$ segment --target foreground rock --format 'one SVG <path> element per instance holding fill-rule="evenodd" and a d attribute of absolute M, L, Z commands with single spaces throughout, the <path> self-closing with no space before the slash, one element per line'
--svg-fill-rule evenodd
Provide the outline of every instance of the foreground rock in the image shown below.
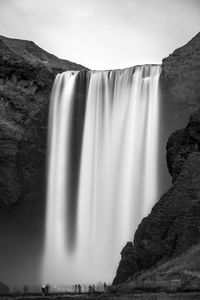
<path fill-rule="evenodd" d="M 113 287 L 111 291 L 116 292 L 123 294 L 126 293 L 135 293 L 139 291 L 148 292 L 162 292 L 173 293 L 195 291 L 200 291 L 200 269 L 199 265 L 200 261 L 200 245 L 192 247 L 187 251 L 181 255 L 175 258 L 169 259 L 166 263 L 162 263 L 158 266 L 153 267 L 146 271 L 144 271 L 139 274 L 134 275 L 128 280 L 124 283 Z"/>
<path fill-rule="evenodd" d="M 47 296 L 29 295 L 25 296 L 21 295 L 10 295 L 9 300 L 15 299 L 22 300 L 38 300 L 42 299 L 51 300 L 51 299 L 58 300 L 95 300 L 99 299 L 106 300 L 137 300 L 170 300 L 194 300 L 199 299 L 200 293 L 192 293 L 150 293 L 146 294 L 142 293 L 132 294 L 121 294 L 119 293 L 115 295 L 111 294 L 106 294 L 94 296 L 92 295 L 83 295 L 85 294 L 77 295 L 51 295 Z M 0 294 L 0 299 L 5 299 L 4 296 L 2 298 Z"/>

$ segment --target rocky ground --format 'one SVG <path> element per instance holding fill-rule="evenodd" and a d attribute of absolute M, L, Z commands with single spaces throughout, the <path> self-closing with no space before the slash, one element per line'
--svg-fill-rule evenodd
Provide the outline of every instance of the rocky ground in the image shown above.
<path fill-rule="evenodd" d="M 0 299 L 5 300 L 41 300 L 39 299 L 48 300 L 101 300 L 153 300 L 199 300 L 200 298 L 200 293 L 196 293 L 195 292 L 191 293 L 175 293 L 177 294 L 171 293 L 156 293 L 140 294 L 142 293 L 137 294 L 117 295 L 110 295 L 106 294 L 93 296 L 93 295 L 62 295 L 40 296 L 35 296 L 31 295 L 23 296 L 16 295 L 8 296 L 0 296 Z"/>

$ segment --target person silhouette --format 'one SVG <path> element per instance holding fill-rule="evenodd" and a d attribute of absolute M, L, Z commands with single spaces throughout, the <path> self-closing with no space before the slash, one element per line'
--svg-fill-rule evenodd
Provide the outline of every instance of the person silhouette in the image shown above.
<path fill-rule="evenodd" d="M 81 286 L 82 285 L 78 284 L 78 293 L 81 294 Z"/>
<path fill-rule="evenodd" d="M 45 295 L 48 295 L 50 290 L 50 288 L 49 284 L 46 284 L 45 289 Z"/>
<path fill-rule="evenodd" d="M 42 295 L 45 295 L 45 291 L 46 291 L 45 285 L 42 285 L 41 289 Z"/>
<path fill-rule="evenodd" d="M 90 294 L 92 293 L 92 286 L 90 284 L 88 289 Z"/>
<path fill-rule="evenodd" d="M 104 292 L 108 291 L 107 290 L 107 285 L 105 281 L 104 283 Z"/>

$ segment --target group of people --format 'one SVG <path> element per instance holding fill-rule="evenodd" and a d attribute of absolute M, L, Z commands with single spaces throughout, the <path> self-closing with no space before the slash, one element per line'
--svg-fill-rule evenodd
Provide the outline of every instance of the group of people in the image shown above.
<path fill-rule="evenodd" d="M 48 284 L 44 285 L 42 285 L 41 289 L 42 295 L 48 295 L 49 294 L 49 290 L 50 288 Z"/>
<path fill-rule="evenodd" d="M 89 285 L 88 290 L 89 293 L 94 293 L 96 289 L 95 285 L 93 284 L 94 285 Z"/>
<path fill-rule="evenodd" d="M 80 294 L 81 294 L 82 290 L 82 288 L 80 284 L 75 284 L 74 288 L 74 292 Z M 95 293 L 97 290 L 94 284 L 93 285 L 89 285 L 88 289 L 88 293 Z M 103 285 L 104 292 L 107 292 L 108 290 L 108 286 L 105 281 Z"/>
<path fill-rule="evenodd" d="M 45 284 L 47 285 L 42 285 L 41 289 L 42 295 L 48 295 L 50 291 L 50 287 L 49 284 Z M 82 292 L 82 288 L 80 284 L 75 284 L 74 289 L 74 293 L 77 294 L 81 294 Z M 88 286 L 88 293 L 96 293 L 94 292 L 99 291 L 98 287 L 96 288 L 94 284 Z M 108 290 L 108 285 L 104 281 L 103 288 L 104 292 L 107 292 Z M 101 290 L 102 292 L 102 289 Z M 85 290 L 84 291 L 85 293 Z"/>
<path fill-rule="evenodd" d="M 75 284 L 75 293 L 77 293 L 81 294 L 82 290 L 81 285 L 79 284 Z"/>

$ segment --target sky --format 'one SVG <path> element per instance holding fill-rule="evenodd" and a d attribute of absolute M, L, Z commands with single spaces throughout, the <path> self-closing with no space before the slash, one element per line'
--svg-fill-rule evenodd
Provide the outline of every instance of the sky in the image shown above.
<path fill-rule="evenodd" d="M 161 63 L 162 59 L 167 56 L 177 48 L 183 45 L 187 42 L 196 34 L 200 31 L 200 0 L 0 0 L 0 34 L 9 37 L 32 40 L 42 48 L 60 57 L 83 65 L 91 69 L 112 69 L 129 67 L 137 64 L 152 63 Z"/>

